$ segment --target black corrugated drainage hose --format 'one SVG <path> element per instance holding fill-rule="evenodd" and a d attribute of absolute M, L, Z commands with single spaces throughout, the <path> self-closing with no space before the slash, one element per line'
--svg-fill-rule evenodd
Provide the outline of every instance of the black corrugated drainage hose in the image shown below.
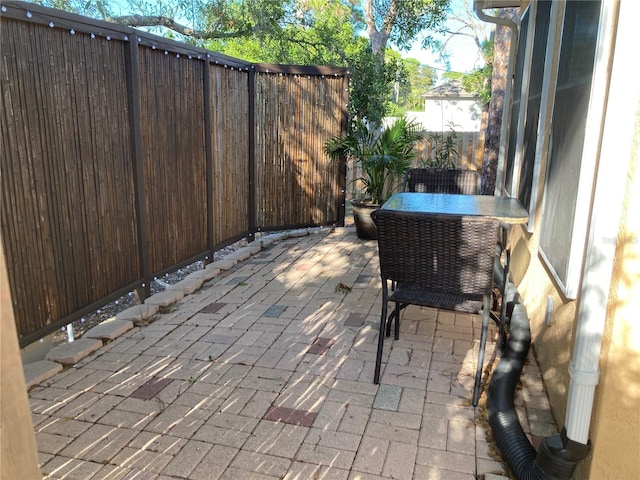
<path fill-rule="evenodd" d="M 525 362 L 531 342 L 529 322 L 523 305 L 515 304 L 510 320 L 510 332 L 508 341 L 497 366 L 493 373 L 487 393 L 487 405 L 488 419 L 496 442 L 510 468 L 518 480 L 566 480 L 570 479 L 578 462 L 586 452 L 576 455 L 567 448 L 567 439 L 564 434 L 551 436 L 544 439 L 537 454 L 523 430 L 518 419 L 513 400 L 514 392 Z"/>

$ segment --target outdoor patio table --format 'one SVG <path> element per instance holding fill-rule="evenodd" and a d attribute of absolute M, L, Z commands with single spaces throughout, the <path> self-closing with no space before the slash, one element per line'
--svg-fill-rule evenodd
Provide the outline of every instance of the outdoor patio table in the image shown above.
<path fill-rule="evenodd" d="M 496 219 L 500 222 L 503 233 L 499 251 L 504 253 L 504 265 L 500 260 L 500 254 L 497 255 L 497 261 L 500 266 L 500 270 L 496 270 L 501 274 L 498 283 L 503 298 L 509 281 L 510 267 L 510 249 L 507 244 L 509 227 L 513 224 L 525 224 L 529 219 L 529 214 L 518 199 L 509 197 L 486 195 L 445 194 L 437 193 L 401 192 L 393 195 L 382 205 L 381 209 L 419 213 L 440 214 L 466 216 L 480 216 Z M 501 302 L 499 318 L 491 312 L 491 317 L 499 326 L 499 336 L 498 347 L 501 351 L 504 347 L 505 335 L 504 320 L 507 314 L 507 307 L 506 302 Z"/>
<path fill-rule="evenodd" d="M 451 194 L 402 192 L 393 195 L 382 205 L 382 209 L 389 210 L 467 216 L 480 216 L 494 218 L 506 224 L 519 224 L 526 223 L 529 219 L 529 215 L 518 199 L 509 197 L 486 195 L 473 195 Z"/>

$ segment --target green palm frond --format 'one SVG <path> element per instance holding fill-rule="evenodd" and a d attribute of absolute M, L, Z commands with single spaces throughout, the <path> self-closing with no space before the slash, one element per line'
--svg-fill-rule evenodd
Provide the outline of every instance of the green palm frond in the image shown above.
<path fill-rule="evenodd" d="M 416 155 L 415 144 L 424 137 L 417 123 L 409 121 L 402 117 L 376 133 L 366 130 L 356 134 L 351 134 L 344 137 L 335 137 L 328 140 L 325 145 L 325 153 L 333 160 L 344 158 L 348 161 L 353 161 L 361 166 L 363 174 L 358 180 L 362 182 L 366 194 L 372 199 L 373 203 L 382 204 L 397 188 L 404 172 L 410 165 Z"/>

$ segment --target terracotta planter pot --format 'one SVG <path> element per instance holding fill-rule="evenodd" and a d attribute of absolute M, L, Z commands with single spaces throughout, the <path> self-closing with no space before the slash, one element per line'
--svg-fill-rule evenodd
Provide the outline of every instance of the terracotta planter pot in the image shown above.
<path fill-rule="evenodd" d="M 354 223 L 356 227 L 356 231 L 358 238 L 366 240 L 377 240 L 377 229 L 370 215 L 375 210 L 380 208 L 380 206 L 369 202 L 358 200 L 352 200 L 351 202 L 353 210 Z"/>

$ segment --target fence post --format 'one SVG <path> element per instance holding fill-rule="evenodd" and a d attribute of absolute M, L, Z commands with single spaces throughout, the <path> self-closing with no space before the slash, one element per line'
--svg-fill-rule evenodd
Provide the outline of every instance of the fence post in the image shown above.
<path fill-rule="evenodd" d="M 346 158 L 340 158 L 339 177 L 340 175 L 339 186 L 340 191 L 337 197 L 338 226 L 345 226 L 346 204 L 347 176 L 347 162 Z M 348 70 L 343 77 L 342 86 L 341 111 L 342 117 L 340 137 L 344 137 L 348 134 L 349 124 L 349 113 L 348 109 L 349 97 L 349 86 L 350 76 Z"/>
<path fill-rule="evenodd" d="M 206 178 L 207 226 L 207 243 L 208 257 L 205 258 L 205 264 L 214 260 L 214 229 L 213 206 L 214 201 L 213 192 L 213 157 L 211 139 L 212 129 L 210 109 L 210 101 L 211 97 L 210 88 L 210 62 L 206 57 L 203 62 L 203 90 L 204 112 L 204 129 L 205 135 L 204 144 L 205 148 Z"/>
<path fill-rule="evenodd" d="M 247 80 L 248 82 L 248 164 L 248 240 L 250 242 L 255 241 L 257 208 L 256 202 L 255 170 L 255 76 L 255 67 L 253 64 L 248 70 Z"/>
<path fill-rule="evenodd" d="M 148 226 L 149 218 L 146 203 L 144 175 L 144 147 L 142 139 L 141 116 L 141 96 L 138 37 L 133 30 L 125 49 L 128 101 L 132 152 L 137 224 L 139 260 L 142 283 L 136 290 L 136 294 L 141 303 L 150 295 L 150 289 L 151 277 L 149 259 L 149 233 Z"/>

